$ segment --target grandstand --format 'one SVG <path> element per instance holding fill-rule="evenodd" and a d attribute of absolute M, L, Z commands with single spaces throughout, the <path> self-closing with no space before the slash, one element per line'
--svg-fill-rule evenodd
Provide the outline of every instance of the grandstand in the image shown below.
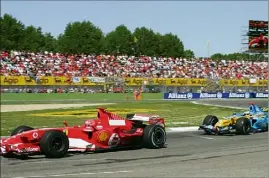
<path fill-rule="evenodd" d="M 34 88 L 40 92 L 46 92 L 57 89 L 62 92 L 64 90 L 72 91 L 101 92 L 110 91 L 119 92 L 123 92 L 127 89 L 141 87 L 146 90 L 150 85 L 154 92 L 160 91 L 164 92 L 171 91 L 187 91 L 191 90 L 195 91 L 217 91 L 230 90 L 228 91 L 241 90 L 246 91 L 250 90 L 263 91 L 267 89 L 268 71 L 268 62 L 249 61 L 239 60 L 234 61 L 230 60 L 224 60 L 216 61 L 206 58 L 194 58 L 190 59 L 182 58 L 150 57 L 145 57 L 100 55 L 96 56 L 90 55 L 71 55 L 67 56 L 59 53 L 26 53 L 13 51 L 9 53 L 5 52 L 1 52 L 1 81 L 2 89 L 12 89 L 16 86 L 23 86 L 27 88 Z M 251 84 L 250 79 L 256 81 Z"/>
<path fill-rule="evenodd" d="M 257 62 L 240 60 L 234 61 L 229 61 L 223 60 L 219 61 L 215 61 L 205 58 L 195 58 L 191 59 L 179 58 L 153 57 L 118 56 L 102 55 L 97 56 L 85 55 L 75 55 L 65 56 L 61 54 L 45 53 L 44 54 L 24 53 L 14 51 L 10 53 L 4 52 L 1 53 L 1 76 L 58 76 L 81 77 L 111 77 L 162 78 L 198 78 L 221 79 L 247 79 L 251 78 L 260 79 L 268 79 L 268 62 Z"/>

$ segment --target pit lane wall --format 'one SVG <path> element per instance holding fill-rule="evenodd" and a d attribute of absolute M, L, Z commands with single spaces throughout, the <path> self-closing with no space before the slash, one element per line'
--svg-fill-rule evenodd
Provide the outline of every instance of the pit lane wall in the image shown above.
<path fill-rule="evenodd" d="M 238 98 L 242 99 L 257 98 L 268 98 L 268 93 L 247 93 L 249 92 L 243 93 L 224 93 L 218 92 L 216 93 L 164 93 L 164 99 L 171 100 L 190 99 L 227 99 Z"/>

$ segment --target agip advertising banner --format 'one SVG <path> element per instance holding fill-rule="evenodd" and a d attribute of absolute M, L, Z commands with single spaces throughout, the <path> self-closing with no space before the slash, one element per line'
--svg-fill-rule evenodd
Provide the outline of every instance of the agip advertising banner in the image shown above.
<path fill-rule="evenodd" d="M 164 93 L 164 99 L 172 100 L 187 99 L 207 99 L 214 98 L 218 99 L 225 98 L 227 99 L 232 98 L 247 98 L 245 99 L 252 98 L 268 98 L 268 93 L 247 93 L 249 92 L 243 93 L 224 93 L 219 92 L 215 93 Z"/>

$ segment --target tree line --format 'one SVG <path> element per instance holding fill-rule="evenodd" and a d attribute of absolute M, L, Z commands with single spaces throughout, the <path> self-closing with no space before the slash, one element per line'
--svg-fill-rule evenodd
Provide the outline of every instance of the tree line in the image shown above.
<path fill-rule="evenodd" d="M 41 27 L 36 27 L 32 25 L 26 26 L 10 14 L 4 14 L 0 19 L 0 24 L 2 37 L 1 38 L 1 50 L 14 50 L 34 52 L 48 51 L 72 54 L 115 54 L 140 55 L 155 56 L 178 57 L 194 57 L 193 51 L 184 49 L 183 43 L 177 35 L 170 33 L 164 34 L 156 33 L 151 29 L 144 27 L 137 27 L 133 33 L 124 25 L 119 25 L 112 31 L 106 34 L 98 27 L 89 21 L 78 21 L 67 24 L 63 33 L 56 37 L 55 37 L 49 33 L 44 33 Z"/>
<path fill-rule="evenodd" d="M 216 53 L 211 56 L 212 59 L 216 61 L 225 60 L 233 60 L 233 61 L 237 60 L 254 61 L 268 61 L 268 56 L 260 54 L 256 54 L 242 53 L 236 53 L 226 54 Z"/>

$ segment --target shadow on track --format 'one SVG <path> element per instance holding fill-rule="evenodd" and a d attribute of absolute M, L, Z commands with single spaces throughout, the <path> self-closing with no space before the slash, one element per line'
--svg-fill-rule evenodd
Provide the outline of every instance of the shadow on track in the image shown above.
<path fill-rule="evenodd" d="M 133 147 L 123 147 L 115 148 L 107 150 L 104 149 L 100 150 L 93 151 L 81 152 L 71 152 L 67 154 L 64 158 L 72 157 L 78 155 L 82 155 L 97 154 L 108 153 L 115 152 L 126 151 L 137 150 L 144 149 L 148 149 L 141 146 L 137 146 Z M 12 160 L 39 160 L 46 159 L 50 160 L 57 159 L 59 158 L 47 158 L 43 155 L 42 154 L 38 155 L 16 155 L 12 154 L 4 157 L 7 159 Z M 167 148 L 167 145 L 166 145 L 160 149 Z"/>

